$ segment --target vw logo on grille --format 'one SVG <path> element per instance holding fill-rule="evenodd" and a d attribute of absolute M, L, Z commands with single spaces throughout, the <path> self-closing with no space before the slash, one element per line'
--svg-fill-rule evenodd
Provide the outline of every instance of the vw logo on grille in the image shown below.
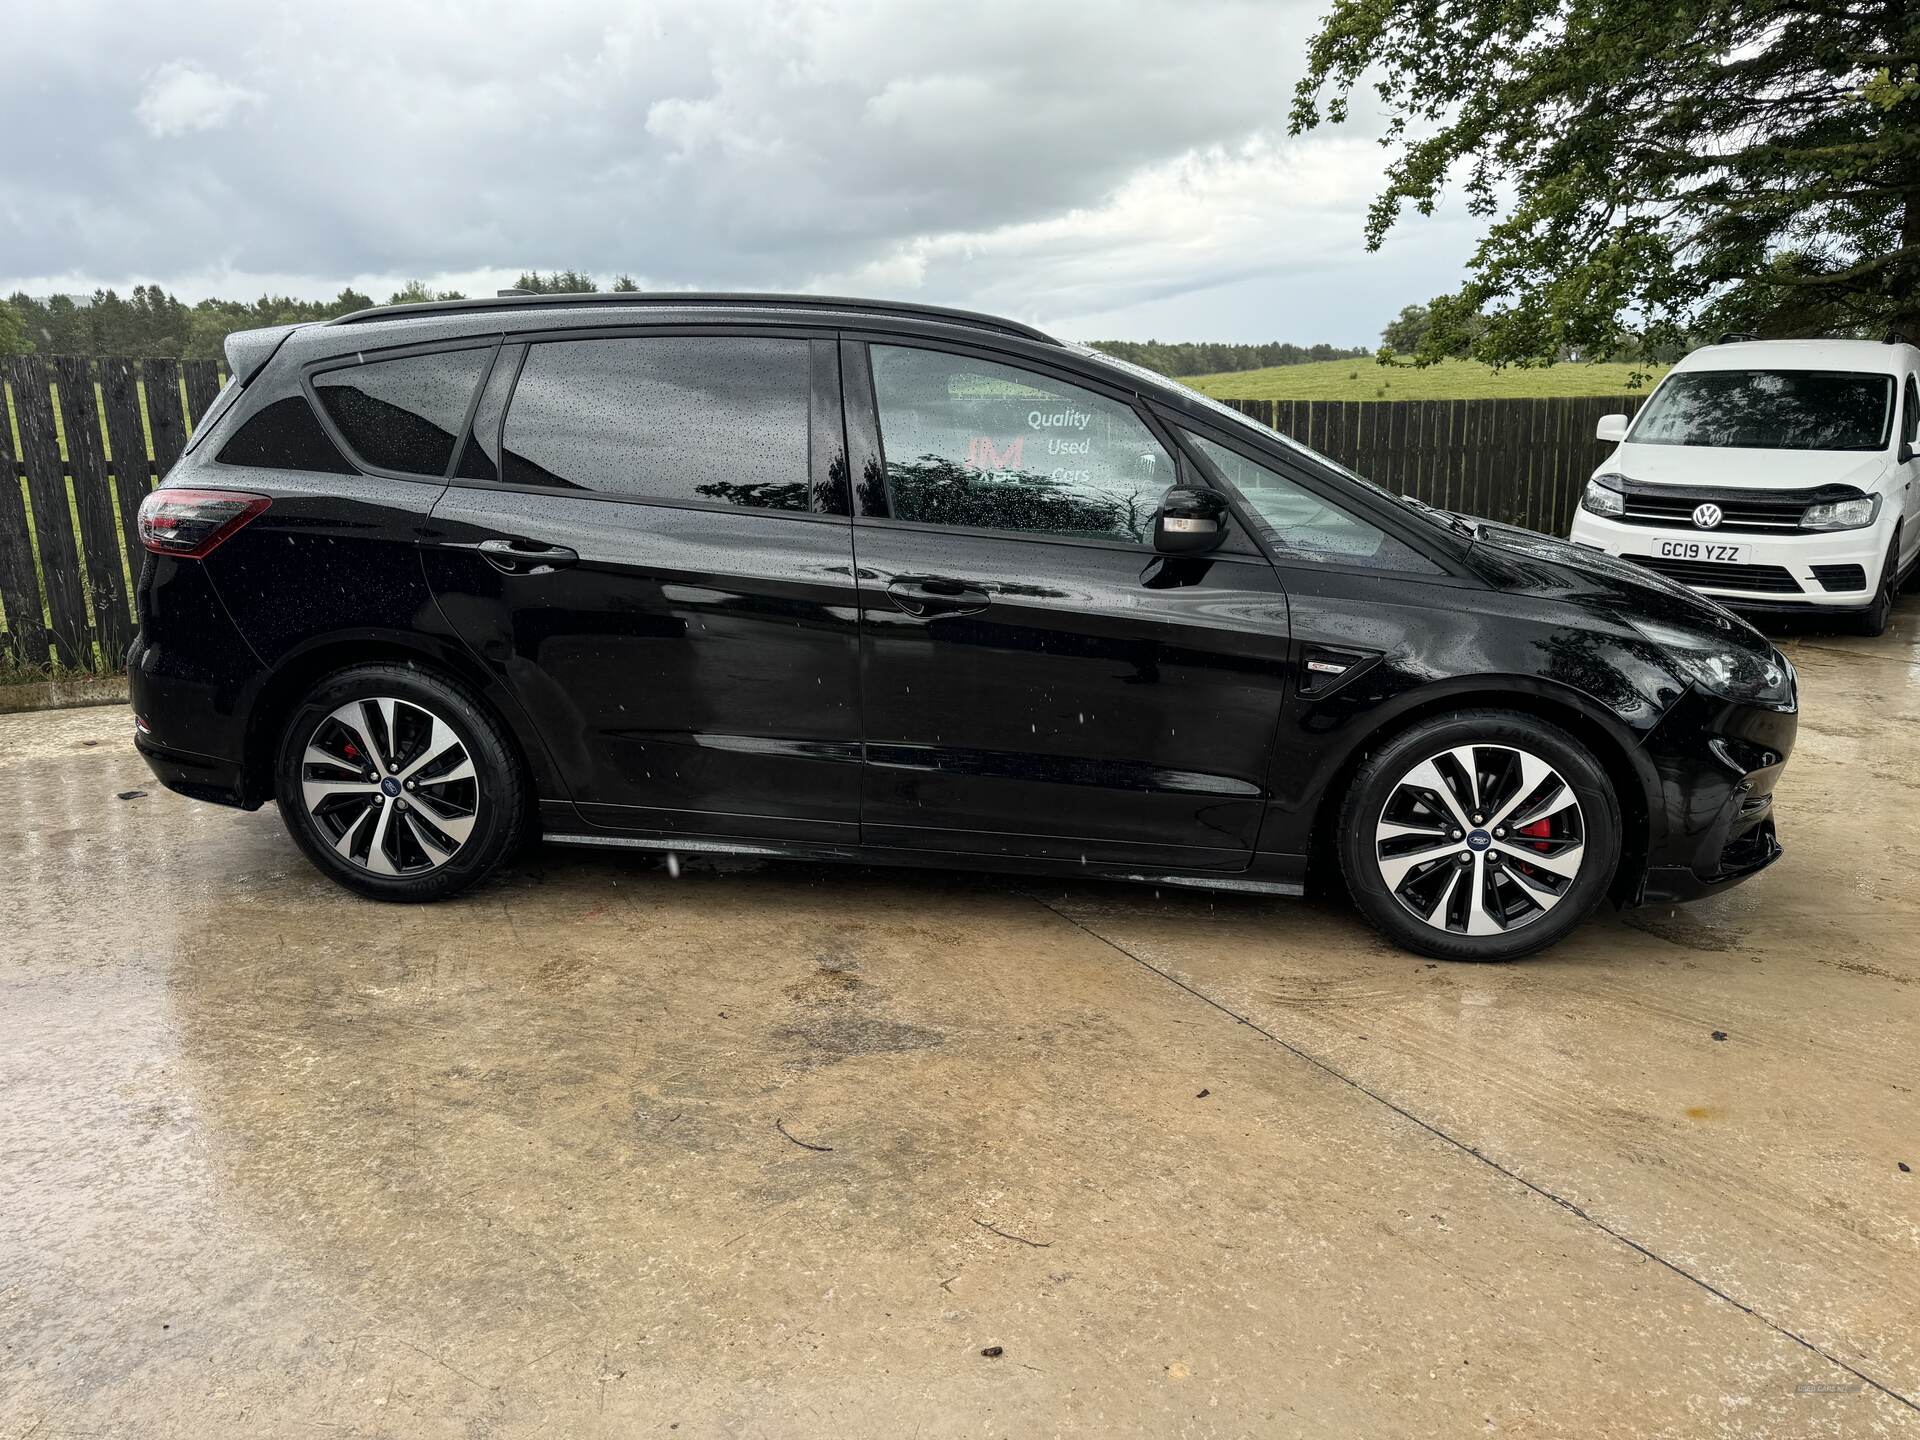
<path fill-rule="evenodd" d="M 1695 508 L 1692 517 L 1695 524 L 1699 529 L 1708 530 L 1718 527 L 1722 523 L 1724 516 L 1721 507 L 1712 503 L 1704 503 Z"/>

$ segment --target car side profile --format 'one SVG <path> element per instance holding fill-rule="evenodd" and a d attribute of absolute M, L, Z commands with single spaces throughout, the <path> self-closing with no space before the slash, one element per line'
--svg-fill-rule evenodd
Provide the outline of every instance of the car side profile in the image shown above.
<path fill-rule="evenodd" d="M 1416 505 L 1171 381 L 1007 320 L 933 308 L 813 296 L 540 296 L 388 308 L 229 340 L 230 380 L 179 463 L 141 508 L 140 631 L 129 660 L 138 747 L 162 782 L 190 796 L 249 809 L 275 800 L 292 837 L 320 869 L 362 896 L 434 900 L 481 880 L 520 842 L 1005 870 L 1297 895 L 1313 874 L 1338 875 L 1372 923 L 1413 951 L 1461 960 L 1519 957 L 1562 938 L 1599 904 L 1683 900 L 1740 881 L 1779 856 L 1770 796 L 1795 737 L 1797 683 L 1788 662 L 1746 623 L 1666 578 L 1561 541 Z"/>

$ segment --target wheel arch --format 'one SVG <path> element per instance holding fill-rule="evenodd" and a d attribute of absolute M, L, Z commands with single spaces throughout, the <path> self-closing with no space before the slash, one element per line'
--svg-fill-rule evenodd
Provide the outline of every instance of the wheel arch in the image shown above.
<path fill-rule="evenodd" d="M 267 672 L 249 703 L 244 755 L 244 783 L 247 799 L 255 804 L 273 797 L 275 755 L 285 722 L 302 697 L 324 676 L 359 664 L 400 663 L 443 674 L 472 691 L 501 724 L 535 799 L 559 793 L 549 757 L 519 708 L 468 652 L 412 635 L 376 632 L 326 636 L 291 650 Z"/>
<path fill-rule="evenodd" d="M 1335 768 L 1315 804 L 1308 872 L 1320 888 L 1339 884 L 1335 833 L 1339 812 L 1357 772 L 1368 756 L 1414 725 L 1454 711 L 1475 708 L 1506 710 L 1539 718 L 1566 730 L 1591 751 L 1612 783 L 1621 812 L 1622 844 L 1619 864 L 1608 896 L 1618 904 L 1632 904 L 1642 887 L 1655 838 L 1653 796 L 1660 782 L 1635 736 L 1622 722 L 1576 691 L 1529 677 L 1513 677 L 1504 685 L 1499 677 L 1480 676 L 1467 683 L 1416 690 L 1353 742 Z"/>

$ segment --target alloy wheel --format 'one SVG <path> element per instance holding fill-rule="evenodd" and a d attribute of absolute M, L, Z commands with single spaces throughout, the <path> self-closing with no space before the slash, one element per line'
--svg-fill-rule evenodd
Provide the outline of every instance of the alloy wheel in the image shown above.
<path fill-rule="evenodd" d="M 477 772 L 467 747 L 447 721 L 414 701 L 382 696 L 357 699 L 335 709 L 316 725 L 303 750 L 300 779 L 303 802 L 317 831 L 340 857 L 379 876 L 419 876 L 442 867 L 457 854 L 473 830 L 481 803 Z"/>
<path fill-rule="evenodd" d="M 1473 936 L 1502 935 L 1538 920 L 1568 895 L 1581 872 L 1586 836 L 1581 806 L 1571 787 L 1555 768 L 1531 752 L 1507 745 L 1480 744 L 1455 747 L 1426 758 L 1406 772 L 1393 787 L 1376 823 L 1375 856 L 1385 887 L 1404 908 L 1432 928 Z"/>

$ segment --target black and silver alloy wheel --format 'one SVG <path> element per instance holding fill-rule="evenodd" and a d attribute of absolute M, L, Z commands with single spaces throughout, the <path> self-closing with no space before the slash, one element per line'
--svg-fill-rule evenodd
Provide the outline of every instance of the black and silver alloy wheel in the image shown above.
<path fill-rule="evenodd" d="M 526 775 L 504 724 L 481 697 L 453 677 L 414 664 L 379 662 L 353 667 L 318 681 L 284 723 L 275 772 L 276 797 L 288 830 L 310 859 L 339 883 L 361 894 L 382 900 L 426 901 L 454 894 L 490 873 L 523 834 L 528 804 Z"/>
<path fill-rule="evenodd" d="M 1506 960 L 1543 950 L 1578 926 L 1609 893 L 1620 859 L 1624 831 L 1614 783 L 1587 744 L 1544 716 L 1477 706 L 1416 721 L 1362 759 L 1344 799 L 1335 840 L 1347 888 L 1366 918 L 1397 943 L 1420 953 L 1453 960 Z"/>
<path fill-rule="evenodd" d="M 302 798 L 316 827 L 341 857 L 380 876 L 413 876 L 432 870 L 450 861 L 468 839 L 479 816 L 482 799 L 476 769 L 466 747 L 447 721 L 419 704 L 392 695 L 355 699 L 332 710 L 315 728 L 305 744 L 301 774 Z"/>
<path fill-rule="evenodd" d="M 1404 908 L 1429 927 L 1470 936 L 1500 935 L 1541 920 L 1574 889 L 1586 849 L 1583 811 L 1573 789 L 1551 764 L 1530 751 L 1506 745 L 1468 745 L 1448 749 L 1420 761 L 1399 778 L 1378 816 L 1374 833 L 1375 857 L 1384 886 Z"/>

